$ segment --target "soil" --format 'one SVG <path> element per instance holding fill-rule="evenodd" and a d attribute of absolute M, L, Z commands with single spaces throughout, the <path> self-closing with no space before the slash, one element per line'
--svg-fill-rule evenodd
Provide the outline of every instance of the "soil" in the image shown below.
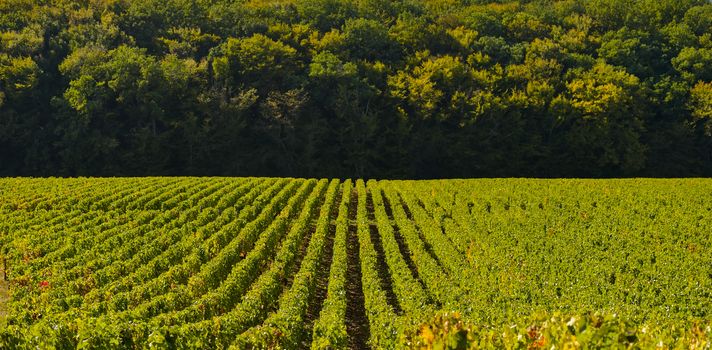
<path fill-rule="evenodd" d="M 5 270 L 6 266 L 5 259 L 3 258 L 2 264 L 0 267 L 0 325 L 3 325 L 5 319 L 7 315 L 7 307 L 6 305 L 9 300 L 9 282 L 7 281 L 6 272 Z"/>
<path fill-rule="evenodd" d="M 360 258 L 360 247 L 357 234 L 357 225 L 356 220 L 357 202 L 358 194 L 356 190 L 352 190 L 349 206 L 349 224 L 347 238 L 347 254 L 348 258 L 347 271 L 347 284 L 346 282 L 347 293 L 346 325 L 347 329 L 349 348 L 359 350 L 368 349 L 368 341 L 370 334 L 370 328 L 365 308 L 365 300 L 363 292 Z"/>
<path fill-rule="evenodd" d="M 381 238 L 375 220 L 374 206 L 370 192 L 368 191 L 366 205 L 369 222 L 370 237 L 376 252 L 377 266 L 376 266 L 380 281 L 381 289 L 385 291 L 388 304 L 391 306 L 398 315 L 402 315 L 403 311 L 393 290 L 393 282 L 385 257 L 385 253 L 382 244 Z"/>
<path fill-rule="evenodd" d="M 324 301 L 327 297 L 331 263 L 333 259 L 333 248 L 336 229 L 336 220 L 341 199 L 343 192 L 340 190 L 333 202 L 329 214 L 329 227 L 324 249 L 315 282 L 316 288 L 310 302 L 305 316 L 304 323 L 305 336 L 302 342 L 303 348 L 310 348 L 312 340 L 312 328 L 315 321 L 319 316 L 323 307 Z"/>

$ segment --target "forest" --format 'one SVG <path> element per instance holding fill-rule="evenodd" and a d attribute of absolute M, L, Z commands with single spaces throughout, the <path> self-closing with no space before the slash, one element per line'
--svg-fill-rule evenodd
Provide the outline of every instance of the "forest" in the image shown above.
<path fill-rule="evenodd" d="M 561 1 L 399 0 L 1 0 L 0 5 L 0 176 L 105 176 L 196 175 L 397 178 L 510 177 L 681 177 L 712 176 L 712 4 L 705 0 L 567 0 Z"/>

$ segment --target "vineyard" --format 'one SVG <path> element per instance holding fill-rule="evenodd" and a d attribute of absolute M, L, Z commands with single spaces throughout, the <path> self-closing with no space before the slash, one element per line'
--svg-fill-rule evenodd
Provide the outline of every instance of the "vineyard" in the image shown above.
<path fill-rule="evenodd" d="M 183 178 L 0 179 L 0 349 L 103 349 L 107 348 L 208 349 L 281 348 L 285 349 L 502 348 L 512 349 L 591 348 L 664 348 L 711 349 L 712 336 L 712 179 L 540 180 L 514 179 L 401 181 L 324 180 L 275 178 Z"/>

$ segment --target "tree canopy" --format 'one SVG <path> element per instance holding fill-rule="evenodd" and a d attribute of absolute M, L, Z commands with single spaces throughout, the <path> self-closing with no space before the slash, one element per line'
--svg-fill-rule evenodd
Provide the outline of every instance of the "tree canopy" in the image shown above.
<path fill-rule="evenodd" d="M 7 0 L 0 2 L 0 176 L 268 175 L 273 176 L 411 178 L 524 176 L 529 177 L 712 176 L 712 3 L 705 0 L 531 0 L 525 1 L 443 0 Z"/>

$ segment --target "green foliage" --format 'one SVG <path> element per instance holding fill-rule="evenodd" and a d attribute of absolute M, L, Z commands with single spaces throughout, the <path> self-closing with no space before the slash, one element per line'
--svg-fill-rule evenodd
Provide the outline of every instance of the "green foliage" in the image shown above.
<path fill-rule="evenodd" d="M 635 326 L 615 315 L 590 314 L 576 315 L 568 317 L 560 314 L 548 315 L 538 315 L 527 321 L 525 329 L 517 325 L 498 328 L 473 325 L 463 321 L 459 313 L 443 313 L 436 316 L 430 321 L 407 335 L 412 339 L 412 349 L 469 349 L 492 348 L 523 349 L 542 349 L 551 347 L 562 348 L 614 348 L 625 347 L 655 348 L 665 347 L 698 349 L 707 346 L 711 342 L 709 327 L 703 323 L 694 325 L 690 330 L 681 330 Z"/>
<path fill-rule="evenodd" d="M 625 172 L 632 173 L 644 167 L 643 163 L 645 148 L 639 140 L 642 129 L 642 106 L 636 106 L 636 101 L 640 100 L 639 80 L 635 76 L 607 64 L 599 62 L 592 69 L 570 72 L 575 77 L 566 83 L 566 93 L 555 98 L 551 107 L 559 113 L 560 122 L 574 124 L 567 136 L 568 142 L 576 147 L 571 151 L 576 152 L 576 159 L 581 162 L 578 166 L 591 166 L 586 164 L 596 163 L 600 167 L 618 166 Z M 588 147 L 581 147 L 582 143 L 586 143 Z"/>
<path fill-rule="evenodd" d="M 709 68 L 712 64 L 712 48 L 700 48 L 688 47 L 683 49 L 682 49 L 677 57 L 673 58 L 672 63 L 676 70 L 680 72 L 684 78 L 690 82 L 701 81 L 708 81 L 712 80 L 712 74 Z"/>
<path fill-rule="evenodd" d="M 20 58 L 16 57 L 0 56 L 0 81 L 3 88 L 0 91 L 7 100 L 20 99 L 23 95 L 27 96 L 38 84 L 39 77 L 41 73 L 40 69 L 34 60 L 29 57 L 24 57 Z"/>
<path fill-rule="evenodd" d="M 223 47 L 224 55 L 216 59 L 214 69 L 217 79 L 230 79 L 234 82 L 243 81 L 260 83 L 263 78 L 263 84 L 269 84 L 273 80 L 293 73 L 294 57 L 296 53 L 295 49 L 279 42 L 274 41 L 263 35 L 257 34 L 251 37 L 243 39 L 229 39 Z"/>
<path fill-rule="evenodd" d="M 349 56 L 354 59 L 377 60 L 387 60 L 389 61 L 397 59 L 395 50 L 397 49 L 388 34 L 388 28 L 380 22 L 374 20 L 360 19 L 347 20 L 342 29 L 344 37 L 341 49 L 349 53 Z"/>
<path fill-rule="evenodd" d="M 0 48 L 1 52 L 12 55 L 30 55 L 39 52 L 43 44 L 43 28 L 37 24 L 32 26 L 28 26 L 19 31 L 14 31 L 0 32 Z"/>
<path fill-rule="evenodd" d="M 357 69 L 356 65 L 350 62 L 345 63 L 340 60 L 339 57 L 328 51 L 318 53 L 314 56 L 311 64 L 310 65 L 309 76 L 314 78 L 323 79 L 337 79 L 350 77 L 354 77 L 357 73 Z"/>
<path fill-rule="evenodd" d="M 406 102 L 406 106 L 398 109 L 404 113 L 418 116 L 424 119 L 434 119 L 462 126 L 468 124 L 485 115 L 492 115 L 499 111 L 501 100 L 492 93 L 502 73 L 499 65 L 491 70 L 477 70 L 472 68 L 460 59 L 452 56 L 444 56 L 424 61 L 421 65 L 414 68 L 410 74 L 403 72 L 389 80 L 389 86 L 393 96 Z"/>
<path fill-rule="evenodd" d="M 400 181 L 252 178 L 157 177 L 153 178 L 9 178 L 0 180 L 0 241 L 9 291 L 2 301 L 0 347 L 18 349 L 50 348 L 65 349 L 146 348 L 177 349 L 344 349 L 359 344 L 376 349 L 452 349 L 651 348 L 706 349 L 711 343 L 712 282 L 709 232 L 712 224 L 705 215 L 710 203 L 708 179 L 543 180 L 507 179 Z"/>
<path fill-rule="evenodd" d="M 684 21 L 692 30 L 696 35 L 701 36 L 707 34 L 709 34 L 712 29 L 712 22 L 710 14 L 712 14 L 712 8 L 706 4 L 699 4 L 699 5 L 692 7 L 685 13 L 684 17 Z"/>
<path fill-rule="evenodd" d="M 694 112 L 705 107 L 692 87 L 712 81 L 712 4 L 703 0 L 568 0 L 564 1 L 466 0 L 391 1 L 379 0 L 252 0 L 248 1 L 126 0 L 73 1 L 7 0 L 0 3 L 0 129 L 0 175 L 227 175 L 416 177 L 527 176 L 687 176 L 712 174 L 708 148 L 712 141 Z M 609 65 L 616 84 L 582 75 Z M 633 76 L 639 89 L 622 82 L 621 71 Z M 611 125 L 590 123 L 616 115 Z"/>
<path fill-rule="evenodd" d="M 657 61 L 661 54 L 657 48 L 648 43 L 652 40 L 643 32 L 631 32 L 625 28 L 615 32 L 610 32 L 603 37 L 601 46 L 598 51 L 599 57 L 604 59 L 608 63 L 617 66 L 624 67 L 631 73 L 638 77 L 645 78 L 655 74 L 655 66 L 660 64 Z"/>
<path fill-rule="evenodd" d="M 692 111 L 693 120 L 697 123 L 702 124 L 705 132 L 708 135 L 712 134 L 712 83 L 699 82 L 690 91 L 691 94 L 690 107 Z"/>

